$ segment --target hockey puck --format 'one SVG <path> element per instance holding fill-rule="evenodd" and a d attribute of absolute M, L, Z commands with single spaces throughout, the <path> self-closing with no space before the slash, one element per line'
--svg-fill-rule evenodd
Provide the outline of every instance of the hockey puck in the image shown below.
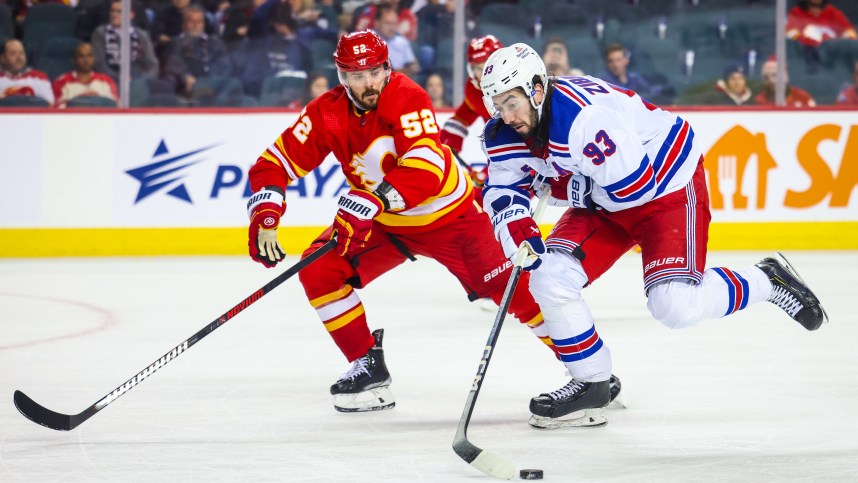
<path fill-rule="evenodd" d="M 539 480 L 543 478 L 543 470 L 539 469 L 521 469 L 520 472 L 520 478 L 524 480 Z"/>

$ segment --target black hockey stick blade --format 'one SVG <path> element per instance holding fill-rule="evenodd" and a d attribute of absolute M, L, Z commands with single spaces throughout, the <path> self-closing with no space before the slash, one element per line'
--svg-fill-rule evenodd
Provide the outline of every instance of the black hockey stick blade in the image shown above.
<path fill-rule="evenodd" d="M 75 428 L 82 422 L 89 418 L 94 412 L 87 414 L 88 410 L 76 415 L 68 415 L 55 412 L 40 405 L 18 389 L 14 393 L 14 404 L 21 414 L 32 421 L 48 428 L 60 431 L 68 431 Z"/>
<path fill-rule="evenodd" d="M 81 413 L 74 415 L 61 414 L 43 407 L 19 390 L 14 391 L 13 399 L 16 407 L 22 415 L 33 422 L 48 428 L 60 431 L 70 431 L 104 408 L 168 363 L 271 291 L 285 281 L 293 276 L 336 246 L 336 239 L 327 242 L 223 314 L 178 345 Z"/>

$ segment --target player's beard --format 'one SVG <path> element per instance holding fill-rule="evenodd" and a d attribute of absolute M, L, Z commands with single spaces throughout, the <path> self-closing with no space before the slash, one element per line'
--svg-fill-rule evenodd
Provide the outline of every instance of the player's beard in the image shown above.
<path fill-rule="evenodd" d="M 361 95 L 360 103 L 364 106 L 369 109 L 373 109 L 377 107 L 380 96 L 380 90 L 368 89 Z M 371 95 L 376 95 L 375 99 L 370 102 L 367 97 Z"/>
<path fill-rule="evenodd" d="M 530 126 L 525 136 L 532 139 L 535 135 L 538 127 L 538 114 L 536 109 L 531 109 L 530 115 L 531 119 Z"/>

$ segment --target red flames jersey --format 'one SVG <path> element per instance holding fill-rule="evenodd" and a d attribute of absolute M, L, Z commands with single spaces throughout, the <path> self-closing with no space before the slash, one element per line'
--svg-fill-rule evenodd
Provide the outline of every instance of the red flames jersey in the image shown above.
<path fill-rule="evenodd" d="M 388 181 L 405 199 L 405 208 L 399 211 L 386 210 L 375 219 L 393 233 L 418 233 L 438 228 L 462 214 L 472 204 L 473 192 L 469 179 L 459 168 L 448 148 L 440 143 L 439 130 L 430 98 L 424 90 L 405 75 L 394 72 L 379 96 L 377 109 L 364 112 L 354 106 L 341 84 L 309 103 L 292 126 L 288 127 L 262 154 L 250 170 L 251 187 L 254 192 L 265 186 L 286 186 L 291 182 L 308 174 L 322 163 L 330 152 L 340 162 L 348 183 L 356 189 L 374 191 L 382 181 Z"/>
<path fill-rule="evenodd" d="M 484 104 L 482 91 L 474 85 L 472 81 L 468 80 L 465 86 L 464 99 L 462 103 L 455 112 L 455 117 L 459 119 L 464 125 L 468 126 L 474 123 L 478 117 L 487 122 L 490 116 Z"/>

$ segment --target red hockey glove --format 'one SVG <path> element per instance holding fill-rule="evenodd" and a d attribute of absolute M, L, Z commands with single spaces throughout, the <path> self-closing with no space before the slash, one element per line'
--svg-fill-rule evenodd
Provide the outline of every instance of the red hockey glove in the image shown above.
<path fill-rule="evenodd" d="M 247 204 L 248 214 L 250 218 L 248 247 L 250 256 L 256 261 L 269 268 L 274 267 L 285 255 L 277 240 L 277 229 L 282 215 L 285 211 L 285 203 L 283 194 L 273 189 L 265 188 L 253 194 Z"/>
<path fill-rule="evenodd" d="M 514 259 L 520 244 L 526 243 L 534 257 L 528 257 L 523 268 L 529 271 L 538 268 L 541 263 L 539 256 L 545 254 L 546 250 L 540 230 L 531 216 L 529 208 L 529 200 L 519 195 L 503 195 L 490 203 L 494 213 L 492 220 L 496 237 L 501 244 L 505 254 L 509 259 Z"/>
<path fill-rule="evenodd" d="M 382 200 L 375 194 L 367 191 L 352 189 L 346 194 L 340 196 L 338 203 L 339 208 L 336 214 L 334 222 L 334 228 L 337 234 L 337 253 L 342 256 L 351 256 L 360 252 L 365 246 L 370 237 L 374 218 L 385 209 Z"/>
<path fill-rule="evenodd" d="M 448 146 L 457 153 L 461 152 L 463 145 L 465 136 L 467 136 L 469 130 L 462 123 L 451 117 L 444 125 L 440 133 L 440 142 Z"/>
<path fill-rule="evenodd" d="M 469 171 L 469 176 L 471 179 L 474 186 L 479 189 L 483 189 L 488 175 L 487 171 L 488 165 L 484 166 L 480 166 L 476 167 L 472 166 Z"/>

